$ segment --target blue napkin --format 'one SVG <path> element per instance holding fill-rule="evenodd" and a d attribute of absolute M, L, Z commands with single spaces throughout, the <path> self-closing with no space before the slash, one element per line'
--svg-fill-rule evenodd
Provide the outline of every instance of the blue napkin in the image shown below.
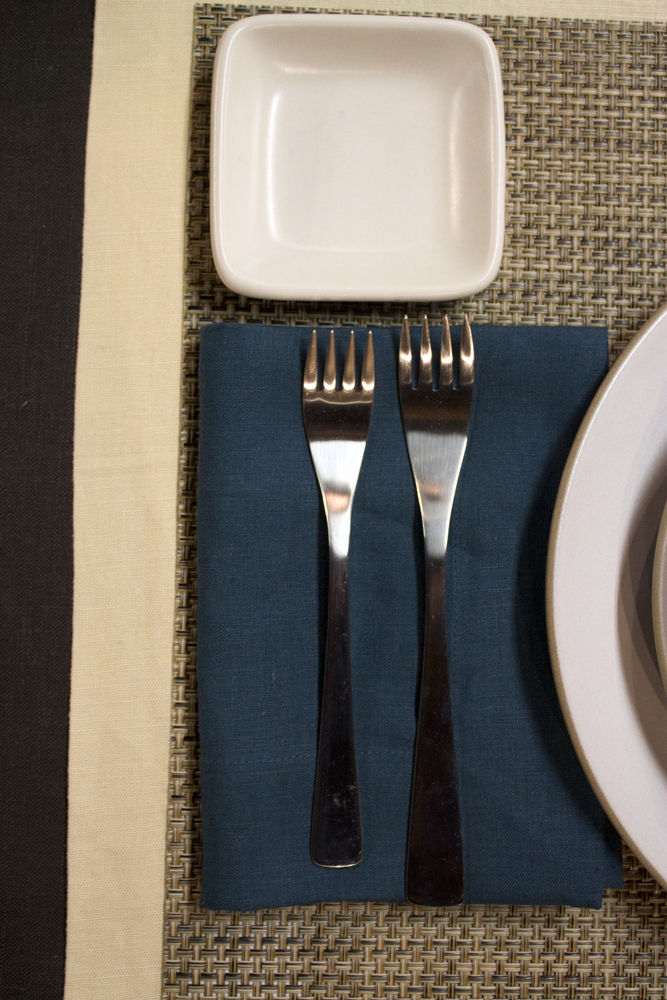
<path fill-rule="evenodd" d="M 423 630 L 423 548 L 420 518 L 401 423 L 395 375 L 399 329 L 374 329 L 376 384 L 373 418 L 354 504 L 350 559 L 351 645 L 355 723 L 364 843 L 363 863 L 347 869 L 320 869 L 309 860 L 309 836 L 318 725 L 318 697 L 326 631 L 327 543 L 325 520 L 301 418 L 301 379 L 311 329 L 217 323 L 202 330 L 200 365 L 201 404 L 198 511 L 198 670 L 204 858 L 201 902 L 206 908 L 242 911 L 337 900 L 402 901 L 417 693 Z M 451 521 L 447 573 L 447 629 L 461 803 L 466 903 L 601 905 L 602 890 L 623 885 L 620 842 L 588 784 L 567 733 L 552 678 L 545 627 L 545 562 L 551 516 L 560 478 L 576 430 L 607 368 L 607 335 L 604 329 L 475 326 L 476 378 L 470 436 Z M 336 331 L 340 369 L 349 333 Z M 366 332 L 356 332 L 359 369 Z"/>

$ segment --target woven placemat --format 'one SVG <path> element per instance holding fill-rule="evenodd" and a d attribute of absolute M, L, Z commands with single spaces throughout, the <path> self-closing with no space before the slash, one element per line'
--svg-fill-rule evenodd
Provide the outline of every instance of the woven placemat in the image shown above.
<path fill-rule="evenodd" d="M 209 115 L 213 56 L 220 36 L 238 17 L 278 11 L 277 7 L 203 6 L 195 9 L 186 264 L 177 607 L 166 906 L 164 996 L 170 998 L 488 997 L 630 998 L 667 997 L 667 894 L 625 850 L 625 891 L 607 891 L 600 912 L 558 907 L 467 906 L 439 911 L 405 904 L 326 904 L 242 915 L 201 910 L 197 902 L 201 865 L 196 680 L 196 574 L 195 549 L 198 412 L 197 362 L 199 326 L 213 320 L 315 325 L 397 325 L 406 310 L 416 321 L 420 310 L 413 304 L 290 303 L 253 300 L 232 293 L 219 282 L 211 258 L 208 212 Z M 498 277 L 486 291 L 462 302 L 433 304 L 427 309 L 436 324 L 445 310 L 455 323 L 467 312 L 473 322 L 608 325 L 611 360 L 667 297 L 665 87 L 667 82 L 665 25 L 496 17 L 465 17 L 488 32 L 498 47 L 504 77 L 508 172 L 505 254 Z"/>

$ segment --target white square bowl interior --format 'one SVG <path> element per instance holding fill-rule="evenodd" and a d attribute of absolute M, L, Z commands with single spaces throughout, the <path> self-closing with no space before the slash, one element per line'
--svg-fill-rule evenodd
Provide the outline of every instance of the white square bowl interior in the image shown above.
<path fill-rule="evenodd" d="M 213 85 L 211 169 L 212 247 L 217 270 L 228 287 L 242 294 L 264 298 L 408 301 L 451 300 L 479 292 L 493 280 L 500 265 L 504 232 L 505 167 L 503 98 L 499 60 L 492 40 L 479 28 L 461 21 L 430 18 L 360 15 L 284 14 L 249 17 L 234 24 L 224 35 L 216 55 Z"/>

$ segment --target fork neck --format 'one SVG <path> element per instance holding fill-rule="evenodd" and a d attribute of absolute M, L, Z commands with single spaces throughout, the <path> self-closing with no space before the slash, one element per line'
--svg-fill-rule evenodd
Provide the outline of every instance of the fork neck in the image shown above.
<path fill-rule="evenodd" d="M 331 555 L 337 559 L 346 560 L 348 556 L 351 526 L 352 495 L 345 496 L 341 494 L 336 498 L 339 503 L 338 509 L 331 511 L 331 497 L 328 498 L 327 511 L 327 519 L 329 543 Z"/>
<path fill-rule="evenodd" d="M 435 561 L 440 560 L 444 561 L 447 547 L 451 510 L 451 505 L 448 509 L 439 512 L 439 516 L 432 516 L 426 517 L 422 510 L 422 516 L 424 535 L 424 546 L 426 558 Z"/>

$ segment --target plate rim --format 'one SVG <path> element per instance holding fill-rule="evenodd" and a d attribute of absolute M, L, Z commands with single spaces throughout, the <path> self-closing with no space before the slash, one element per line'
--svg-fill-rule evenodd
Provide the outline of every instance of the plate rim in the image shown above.
<path fill-rule="evenodd" d="M 554 679 L 560 704 L 569 734 L 580 762 L 588 779 L 607 815 L 625 842 L 660 885 L 667 885 L 667 870 L 661 874 L 644 854 L 633 837 L 628 832 L 625 824 L 612 808 L 589 761 L 575 724 L 567 697 L 563 671 L 557 645 L 554 600 L 555 577 L 558 543 L 571 484 L 585 444 L 594 422 L 610 391 L 643 344 L 646 338 L 667 319 L 667 304 L 665 304 L 637 331 L 619 359 L 613 364 L 592 400 L 576 435 L 562 475 L 552 518 L 547 555 L 546 578 L 546 610 L 548 643 Z"/>

